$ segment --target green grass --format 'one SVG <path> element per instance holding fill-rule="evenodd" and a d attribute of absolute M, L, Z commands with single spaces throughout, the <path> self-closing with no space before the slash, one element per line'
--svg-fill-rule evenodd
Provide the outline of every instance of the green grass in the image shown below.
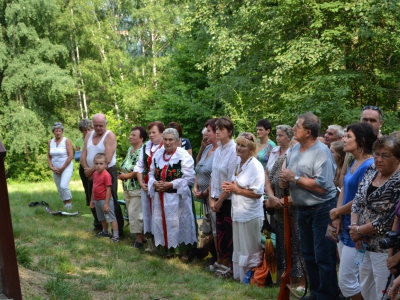
<path fill-rule="evenodd" d="M 70 186 L 73 194 L 73 211 L 79 211 L 79 217 L 67 217 L 53 216 L 47 213 L 44 207 L 29 207 L 28 204 L 33 201 L 46 201 L 53 210 L 63 210 L 63 204 L 58 195 L 54 183 L 13 183 L 8 185 L 14 232 L 24 299 L 196 299 L 277 299 L 278 288 L 260 288 L 240 284 L 232 280 L 224 280 L 216 278 L 205 270 L 205 261 L 196 260 L 188 264 L 181 263 L 178 259 L 164 260 L 156 253 L 148 253 L 130 247 L 131 240 L 128 238 L 117 244 L 111 243 L 108 239 L 95 237 L 89 230 L 92 226 L 92 217 L 89 209 L 85 204 L 83 189 L 80 182 L 71 182 Z M 125 234 L 129 237 L 129 229 L 125 226 Z M 119 195 L 123 200 L 122 189 Z"/>

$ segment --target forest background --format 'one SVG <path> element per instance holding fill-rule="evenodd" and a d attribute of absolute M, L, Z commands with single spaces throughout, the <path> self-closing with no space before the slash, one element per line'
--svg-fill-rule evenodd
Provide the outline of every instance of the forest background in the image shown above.
<path fill-rule="evenodd" d="M 227 115 L 234 121 L 237 131 L 254 131 L 257 119 L 268 118 L 274 127 L 279 124 L 293 124 L 298 114 L 311 110 L 322 119 L 322 129 L 331 123 L 344 125 L 357 121 L 363 105 L 378 105 L 384 112 L 383 134 L 399 129 L 400 71 L 400 2 L 396 0 L 319 1 L 284 0 L 280 1 L 256 0 L 249 1 L 195 0 L 188 1 L 128 0 L 0 0 L 0 138 L 8 151 L 6 160 L 7 178 L 18 181 L 43 181 L 52 177 L 46 161 L 47 141 L 52 138 L 51 125 L 58 120 L 64 123 L 66 135 L 73 143 L 80 134 L 77 128 L 78 121 L 99 112 L 106 113 L 108 120 L 108 128 L 116 133 L 118 141 L 118 158 L 124 157 L 129 145 L 127 138 L 133 125 L 145 125 L 155 120 L 180 122 L 184 129 L 184 136 L 190 139 L 196 151 L 200 145 L 202 128 L 205 121 L 212 117 Z"/>

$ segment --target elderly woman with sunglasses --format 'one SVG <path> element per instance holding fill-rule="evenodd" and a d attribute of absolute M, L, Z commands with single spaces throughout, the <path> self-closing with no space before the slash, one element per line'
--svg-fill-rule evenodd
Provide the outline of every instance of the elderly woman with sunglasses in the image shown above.
<path fill-rule="evenodd" d="M 263 166 L 254 156 L 256 152 L 257 147 L 254 136 L 250 133 L 245 132 L 239 135 L 236 141 L 236 150 L 237 156 L 235 172 L 231 181 L 223 181 L 222 188 L 225 192 L 232 193 L 232 216 L 233 238 L 233 274 L 234 278 L 244 282 L 246 274 L 250 269 L 259 265 L 262 261 L 263 250 L 260 241 L 260 233 L 263 221 L 263 197 L 265 178 Z"/>
<path fill-rule="evenodd" d="M 352 207 L 351 222 L 349 234 L 357 249 L 365 248 L 362 242 L 366 243 L 366 250 L 362 264 L 359 269 L 361 290 L 361 294 L 365 300 L 374 300 L 382 298 L 382 290 L 385 289 L 388 277 L 390 273 L 387 268 L 386 263 L 388 256 L 388 250 L 380 247 L 379 242 L 385 235 L 385 233 L 391 230 L 395 214 L 395 208 L 400 196 L 400 145 L 397 139 L 392 137 L 384 136 L 376 141 L 373 146 L 373 150 L 374 164 L 368 168 L 360 184 L 353 201 Z"/>

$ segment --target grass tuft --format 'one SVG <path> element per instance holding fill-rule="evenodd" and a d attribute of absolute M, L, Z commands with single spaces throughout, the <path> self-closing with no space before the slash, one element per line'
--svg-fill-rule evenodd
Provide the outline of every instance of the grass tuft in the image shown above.
<path fill-rule="evenodd" d="M 16 254 L 18 263 L 26 268 L 31 268 L 33 260 L 31 251 L 30 250 L 27 246 L 25 246 L 17 244 L 16 247 Z"/>
<path fill-rule="evenodd" d="M 82 290 L 74 283 L 70 280 L 66 279 L 61 276 L 56 276 L 56 278 L 49 279 L 46 283 L 45 286 L 46 291 L 51 295 L 51 299 L 57 299 L 61 300 L 66 299 L 74 299 L 87 300 L 92 299 L 87 291 Z"/>

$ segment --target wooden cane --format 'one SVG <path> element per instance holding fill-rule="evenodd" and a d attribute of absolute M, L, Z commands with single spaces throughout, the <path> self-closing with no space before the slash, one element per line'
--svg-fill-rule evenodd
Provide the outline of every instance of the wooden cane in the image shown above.
<path fill-rule="evenodd" d="M 284 231 L 285 253 L 285 258 L 286 266 L 284 271 L 281 277 L 281 281 L 279 294 L 277 300 L 290 300 L 290 290 L 288 286 L 290 286 L 290 274 L 292 267 L 292 254 L 291 231 L 291 221 L 289 211 L 289 202 L 288 198 L 289 194 L 289 190 L 285 188 L 284 193 Z"/>

